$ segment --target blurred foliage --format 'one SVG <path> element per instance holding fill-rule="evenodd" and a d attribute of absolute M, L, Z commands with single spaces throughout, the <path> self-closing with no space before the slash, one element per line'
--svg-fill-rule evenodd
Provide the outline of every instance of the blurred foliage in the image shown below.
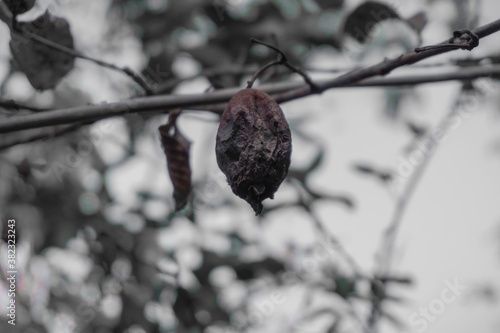
<path fill-rule="evenodd" d="M 382 292 L 378 284 L 408 284 L 409 279 L 371 278 L 360 275 L 342 261 L 334 246 L 312 247 L 302 254 L 291 245 L 285 255 L 274 255 L 241 229 L 209 233 L 200 226 L 199 214 L 213 214 L 220 208 L 234 209 L 233 202 L 215 196 L 208 200 L 206 193 L 220 184 L 217 177 L 208 174 L 195 182 L 186 208 L 176 213 L 173 198 L 161 196 L 145 188 L 135 193 L 136 205 L 123 207 L 109 189 L 109 176 L 114 169 L 137 157 L 137 147 L 146 136 L 151 116 L 125 116 L 125 139 L 116 143 L 121 153 L 111 162 L 98 153 L 98 146 L 103 144 L 103 134 L 85 129 L 5 150 L 0 154 L 0 217 L 4 223 L 9 217 L 19 220 L 17 233 L 20 279 L 18 289 L 18 326 L 21 332 L 232 332 L 255 330 L 267 319 L 266 313 L 280 302 L 270 303 L 273 298 L 262 298 L 262 293 L 281 293 L 299 286 L 304 289 L 303 316 L 293 323 L 281 322 L 282 331 L 300 329 L 322 316 L 332 317 L 324 331 L 337 332 L 345 321 L 355 321 L 344 308 L 354 299 L 377 305 L 384 300 L 401 301 Z M 319 49 L 351 54 L 347 40 L 365 42 L 374 24 L 383 20 L 368 15 L 372 10 L 389 12 L 385 19 L 402 20 L 394 9 L 370 0 L 363 7 L 351 8 L 342 0 L 113 0 L 109 9 L 110 39 L 114 39 L 123 25 L 128 25 L 139 39 L 147 61 L 141 73 L 162 93 L 174 92 L 186 75 L 173 70 L 175 61 L 186 57 L 197 64 L 198 74 L 207 78 L 214 89 L 237 86 L 258 67 L 274 59 L 277 55 L 258 45 L 249 46 L 250 37 L 257 38 L 279 46 L 294 64 L 305 66 L 309 56 Z M 311 214 L 311 224 L 317 221 L 311 208 L 319 199 L 337 203 L 348 209 L 354 209 L 354 200 L 348 196 L 321 192 L 310 187 L 309 178 L 323 163 L 325 152 L 321 144 L 303 135 L 300 121 L 290 120 L 292 130 L 318 152 L 304 168 L 290 170 L 287 182 L 297 194 L 296 200 L 265 206 L 263 219 L 278 213 L 281 208 L 298 209 Z M 62 85 L 52 97 L 51 109 L 86 104 L 91 99 L 80 90 Z M 320 251 L 334 251 L 335 262 L 322 262 L 317 270 L 309 270 L 296 263 L 311 257 Z M 367 163 L 359 163 L 353 167 L 358 172 L 385 182 L 391 178 L 391 172 Z M 403 89 L 387 89 L 387 118 L 398 118 Z M 166 217 L 158 218 L 148 213 L 150 206 L 159 202 L 168 207 Z M 263 81 L 285 80 L 290 73 L 274 69 Z M 408 131 L 418 138 L 426 131 L 425 126 L 407 122 Z M 312 304 L 312 295 L 320 295 L 330 301 L 328 308 Z M 266 306 L 261 312 L 255 312 L 251 301 L 256 299 Z M 205 238 L 226 248 L 217 251 L 204 243 Z M 2 317 L 0 332 L 11 332 L 11 328 Z M 12 114 L 12 108 L 0 108 L 0 112 L 7 116 Z M 6 285 L 2 279 L 0 293 L 5 294 Z M 255 220 L 252 226 L 258 229 L 260 221 Z M 165 237 L 175 245 L 162 243 Z M 397 318 L 389 319 L 399 328 Z M 192 165 L 194 171 L 204 165 Z"/>

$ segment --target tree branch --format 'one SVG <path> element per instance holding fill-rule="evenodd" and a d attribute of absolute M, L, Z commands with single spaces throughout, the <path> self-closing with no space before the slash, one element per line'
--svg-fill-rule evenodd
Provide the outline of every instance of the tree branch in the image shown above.
<path fill-rule="evenodd" d="M 257 71 L 258 67 L 254 65 L 251 65 L 243 67 L 240 65 L 229 64 L 229 65 L 218 66 L 204 69 L 198 73 L 187 77 L 179 78 L 172 78 L 158 84 L 154 89 L 154 95 L 159 95 L 167 92 L 176 87 L 180 83 L 193 80 L 202 77 L 209 77 L 219 75 L 240 75 L 249 74 L 251 75 Z M 450 66 L 461 66 L 459 67 L 469 66 L 473 64 L 479 65 L 481 61 L 488 59 L 495 63 L 498 62 L 499 55 L 493 55 L 477 58 L 473 58 L 467 57 L 432 63 L 412 65 L 412 68 L 430 68 Z M 354 67 L 342 67 L 328 68 L 308 67 L 303 70 L 308 72 L 329 73 L 347 72 L 363 68 L 359 66 Z M 282 74 L 289 72 L 287 70 L 283 69 L 278 72 Z"/>
<path fill-rule="evenodd" d="M 137 98 L 114 103 L 83 106 L 50 111 L 34 114 L 5 118 L 0 121 L 0 133 L 4 133 L 27 129 L 54 125 L 67 124 L 75 122 L 95 120 L 135 113 L 168 112 L 168 108 L 180 107 L 198 110 L 204 110 L 221 113 L 225 107 L 225 103 L 241 88 L 233 88 L 216 91 L 212 93 L 191 95 L 174 95 L 156 96 Z M 482 66 L 466 68 L 459 71 L 415 76 L 405 76 L 389 78 L 375 78 L 356 83 L 352 83 L 334 87 L 333 88 L 377 87 L 390 86 L 409 86 L 418 84 L 456 80 L 468 80 L 495 75 L 500 75 L 500 65 L 494 66 Z M 303 86 L 302 82 L 289 82 L 280 84 L 264 85 L 258 88 L 271 94 L 279 102 L 290 101 L 289 93 L 283 92 L 292 89 Z M 316 81 L 316 85 L 323 85 L 329 81 Z M 298 95 L 294 98 L 303 97 Z"/>
<path fill-rule="evenodd" d="M 31 143 L 37 141 L 48 139 L 60 136 L 74 131 L 89 123 L 74 123 L 69 125 L 61 125 L 52 127 L 48 129 L 44 129 L 39 133 L 34 134 L 25 136 L 17 137 L 3 141 L 5 142 L 0 141 L 0 151 L 4 150 L 9 148 L 20 144 Z"/>
<path fill-rule="evenodd" d="M 457 48 L 445 48 L 435 48 L 426 50 L 410 51 L 395 58 L 386 60 L 377 64 L 363 69 L 351 71 L 341 76 L 334 80 L 318 86 L 320 92 L 333 88 L 350 84 L 375 76 L 383 76 L 388 74 L 395 69 L 403 66 L 410 65 L 430 57 L 455 50 Z M 483 38 L 500 30 L 500 19 L 480 27 L 471 32 L 479 39 Z M 305 86 L 290 91 L 282 95 L 283 100 L 282 102 L 294 99 L 298 96 L 306 96 L 312 93 L 309 86 Z M 451 39 L 448 39 L 436 45 L 449 45 Z M 464 46 L 470 43 L 464 39 L 455 38 L 455 40 L 463 41 Z"/>
<path fill-rule="evenodd" d="M 3 120 L 0 124 L 0 133 L 12 132 L 18 130 L 78 122 L 96 120 L 133 113 L 139 113 L 156 111 L 165 112 L 169 109 L 179 107 L 186 108 L 226 102 L 241 88 L 231 88 L 204 94 L 186 95 L 153 96 L 130 99 L 125 101 L 106 104 L 83 106 L 44 112 L 44 113 L 13 117 Z M 362 69 L 352 71 L 331 80 L 315 82 L 320 91 L 343 87 L 358 87 L 396 85 L 407 85 L 425 83 L 422 77 L 407 78 L 407 82 L 397 78 L 364 80 L 372 77 L 387 74 L 396 68 L 411 64 L 436 55 L 451 51 L 450 49 L 435 49 L 419 52 L 410 51 L 396 58 Z M 312 94 L 310 85 L 299 82 L 288 82 L 279 84 L 263 85 L 258 88 L 275 95 L 276 100 L 280 103 L 303 97 Z M 496 66 L 478 68 L 477 72 L 465 69 L 453 73 L 433 75 L 428 75 L 429 82 L 463 79 L 469 79 L 488 76 L 494 74 L 498 75 L 500 68 Z M 473 31 L 479 38 L 483 38 L 495 32 L 500 30 L 500 19 L 489 24 L 478 28 Z M 447 40 L 442 44 L 450 42 Z"/>

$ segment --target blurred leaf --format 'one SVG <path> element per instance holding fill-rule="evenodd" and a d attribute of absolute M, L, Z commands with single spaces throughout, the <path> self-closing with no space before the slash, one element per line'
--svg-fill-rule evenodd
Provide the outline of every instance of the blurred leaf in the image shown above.
<path fill-rule="evenodd" d="M 344 4 L 344 0 L 315 0 L 316 3 L 323 9 L 333 9 L 337 10 L 341 8 L 343 5 Z"/>
<path fill-rule="evenodd" d="M 335 287 L 334 292 L 341 296 L 342 298 L 346 299 L 354 295 L 356 291 L 356 280 L 347 278 L 342 276 L 335 279 Z"/>
<path fill-rule="evenodd" d="M 236 273 L 237 277 L 241 280 L 245 280 L 254 279 L 264 272 L 267 272 L 275 275 L 285 270 L 284 265 L 280 262 L 272 258 L 265 258 L 265 259 L 258 261 L 247 263 L 240 263 L 233 267 Z"/>
<path fill-rule="evenodd" d="M 406 123 L 407 127 L 415 136 L 415 137 L 419 138 L 423 136 L 427 133 L 427 129 L 425 126 L 419 125 L 411 121 L 407 121 Z"/>
<path fill-rule="evenodd" d="M 73 67 L 75 57 L 49 47 L 31 39 L 19 35 L 18 33 L 12 32 L 11 35 L 10 48 L 15 61 L 21 70 L 27 77 L 33 87 L 40 90 L 52 89 Z M 47 11 L 34 21 L 18 23 L 18 27 L 21 31 L 39 36 L 68 48 L 73 49 L 73 38 L 71 34 L 69 23 L 64 19 L 52 15 Z"/>
<path fill-rule="evenodd" d="M 15 15 L 24 13 L 28 11 L 34 6 L 35 2 L 35 0 L 4 0 L 4 1 L 11 12 Z"/>
<path fill-rule="evenodd" d="M 410 27 L 412 27 L 416 32 L 420 34 L 424 27 L 427 25 L 428 21 L 427 15 L 423 12 L 418 12 L 418 13 L 414 15 L 407 19 L 406 20 Z"/>
<path fill-rule="evenodd" d="M 375 177 L 379 179 L 384 182 L 386 182 L 391 179 L 393 177 L 391 172 L 387 171 L 380 170 L 370 165 L 366 164 L 357 163 L 353 165 L 354 169 L 354 170 L 362 174 Z"/>
<path fill-rule="evenodd" d="M 365 164 L 355 164 L 354 167 L 355 170 L 360 173 L 367 174 L 371 175 L 376 173 L 376 172 L 372 167 Z"/>
<path fill-rule="evenodd" d="M 173 309 L 178 319 L 185 327 L 190 328 L 199 325 L 195 315 L 196 313 L 196 303 L 191 293 L 185 289 L 180 286 L 177 290 L 177 297 L 175 302 L 173 306 Z"/>
<path fill-rule="evenodd" d="M 391 119 L 396 119 L 401 114 L 401 110 L 403 98 L 409 92 L 399 87 L 390 87 L 385 89 L 384 89 L 386 100 L 385 102 L 384 113 L 387 116 Z"/>
<path fill-rule="evenodd" d="M 370 281 L 371 297 L 374 302 L 379 302 L 383 301 L 386 297 L 386 288 L 385 281 L 379 279 L 375 277 L 371 280 Z"/>
<path fill-rule="evenodd" d="M 255 261 L 249 262 L 242 262 L 238 255 L 227 255 L 223 256 L 207 251 L 203 251 L 203 265 L 198 269 L 194 271 L 194 273 L 202 285 L 207 283 L 209 274 L 213 268 L 226 265 L 232 267 L 236 273 L 239 280 L 247 280 L 254 279 L 262 275 L 262 273 L 268 273 L 275 275 L 285 270 L 283 263 L 275 259 L 270 257 Z"/>
<path fill-rule="evenodd" d="M 373 1 L 367 1 L 359 6 L 348 16 L 344 25 L 344 32 L 352 37 L 361 43 L 365 42 L 368 36 L 377 23 L 389 19 L 399 18 L 399 15 L 391 8 L 385 4 Z"/>
<path fill-rule="evenodd" d="M 412 282 L 411 278 L 407 277 L 403 277 L 391 276 L 383 277 L 377 276 L 376 278 L 384 283 L 390 282 L 389 283 L 408 284 L 408 285 L 412 284 Z"/>
<path fill-rule="evenodd" d="M 159 127 L 163 148 L 167 159 L 167 164 L 170 177 L 174 187 L 174 194 L 173 194 L 176 204 L 176 211 L 182 209 L 187 203 L 191 188 L 191 172 L 189 164 L 189 157 L 190 143 L 182 134 L 177 127 L 176 120 L 181 111 L 180 109 L 175 111 L 170 112 L 168 123 Z"/>

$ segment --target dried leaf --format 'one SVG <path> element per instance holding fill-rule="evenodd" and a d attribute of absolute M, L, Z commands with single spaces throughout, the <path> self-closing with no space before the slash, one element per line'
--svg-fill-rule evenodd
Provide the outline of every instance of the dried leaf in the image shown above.
<path fill-rule="evenodd" d="M 291 154 L 291 134 L 288 124 L 280 107 L 270 96 L 260 90 L 248 88 L 237 93 L 229 102 L 222 116 L 217 135 L 216 144 L 216 156 L 219 167 L 226 176 L 233 192 L 251 205 L 257 216 L 263 209 L 262 201 L 273 196 L 288 173 Z"/>
<path fill-rule="evenodd" d="M 359 6 L 348 16 L 344 25 L 344 32 L 352 37 L 361 43 L 365 41 L 371 31 L 377 23 L 388 19 L 399 18 L 399 15 L 390 7 L 385 4 L 373 1 L 367 1 Z"/>
<path fill-rule="evenodd" d="M 10 48 L 15 61 L 21 70 L 27 77 L 33 87 L 40 90 L 50 89 L 54 88 L 61 79 L 73 68 L 74 62 L 74 57 L 62 52 L 42 44 L 32 39 L 25 37 L 12 30 L 11 35 Z M 73 49 L 73 38 L 70 31 L 69 23 L 64 19 L 53 16 L 48 11 L 32 22 L 18 22 L 18 29 L 25 34 L 34 34 L 68 48 Z"/>
<path fill-rule="evenodd" d="M 168 124 L 159 127 L 159 131 L 161 136 L 161 140 L 166 157 L 169 175 L 174 187 L 174 191 L 173 195 L 176 205 L 175 209 L 177 211 L 183 208 L 187 203 L 191 188 L 191 172 L 189 164 L 189 159 L 190 143 L 177 128 L 176 120 L 181 110 L 170 113 Z"/>

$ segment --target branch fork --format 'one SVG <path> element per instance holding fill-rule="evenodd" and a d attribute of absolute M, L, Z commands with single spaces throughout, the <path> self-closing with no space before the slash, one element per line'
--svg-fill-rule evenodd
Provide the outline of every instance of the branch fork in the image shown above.
<path fill-rule="evenodd" d="M 306 82 L 311 88 L 311 92 L 316 93 L 322 92 L 319 88 L 304 71 L 290 64 L 284 52 L 275 46 L 265 42 L 252 38 L 250 43 L 255 43 L 263 45 L 277 52 L 278 54 L 278 60 L 272 62 L 266 65 L 257 71 L 247 83 L 247 88 L 252 88 L 255 81 L 260 74 L 269 68 L 276 65 L 283 65 L 292 71 L 300 75 Z"/>

